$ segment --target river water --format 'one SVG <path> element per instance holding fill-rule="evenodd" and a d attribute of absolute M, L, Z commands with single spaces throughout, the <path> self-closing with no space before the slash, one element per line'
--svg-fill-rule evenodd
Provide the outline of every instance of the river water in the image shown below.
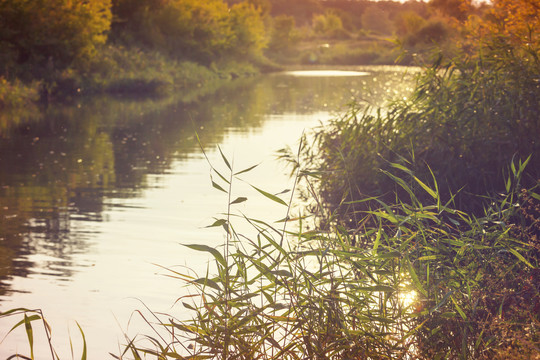
<path fill-rule="evenodd" d="M 227 195 L 212 187 L 209 164 L 197 140 L 197 133 L 209 161 L 218 169 L 227 171 L 219 148 L 237 171 L 259 164 L 253 170 L 242 175 L 242 180 L 233 184 L 233 197 L 244 196 L 249 200 L 237 205 L 237 210 L 270 223 L 286 216 L 284 207 L 258 194 L 248 183 L 276 195 L 294 184 L 284 164 L 276 160 L 276 151 L 289 145 L 294 150 L 303 132 L 322 124 L 346 108 L 352 99 L 382 106 L 389 98 L 407 97 L 413 84 L 411 69 L 396 67 L 368 67 L 346 71 L 294 71 L 232 81 L 213 94 L 196 100 L 178 99 L 123 99 L 97 98 L 48 108 L 39 119 L 28 119 L 23 125 L 0 131 L 0 312 L 15 308 L 41 309 L 52 330 L 52 343 L 61 359 L 71 359 L 70 338 L 77 359 L 83 351 L 77 323 L 85 332 L 89 359 L 112 358 L 126 342 L 123 333 L 131 336 L 148 330 L 135 311 L 145 308 L 180 316 L 187 311 L 174 302 L 190 290 L 162 267 L 205 273 L 209 258 L 180 244 L 204 244 L 218 248 L 224 243 L 224 232 L 219 228 L 206 228 L 227 209 Z M 30 354 L 23 325 L 8 333 L 23 315 L 0 316 L 0 359 L 16 353 Z M 33 321 L 36 359 L 52 359 L 41 322 Z"/>

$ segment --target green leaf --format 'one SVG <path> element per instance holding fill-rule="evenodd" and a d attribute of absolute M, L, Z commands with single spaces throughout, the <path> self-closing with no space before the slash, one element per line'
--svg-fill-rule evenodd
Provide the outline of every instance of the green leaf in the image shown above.
<path fill-rule="evenodd" d="M 266 197 L 276 202 L 285 206 L 288 206 L 288 204 L 284 201 L 278 197 L 263 190 L 251 185 L 253 188 Z"/>
<path fill-rule="evenodd" d="M 534 266 L 529 263 L 519 252 L 514 249 L 510 248 L 508 248 L 509 251 L 516 256 L 519 260 L 523 262 L 528 266 L 532 268 L 534 268 Z"/>
<path fill-rule="evenodd" d="M 378 228 L 375 240 L 373 244 L 373 251 L 376 252 L 379 245 L 382 233 L 382 224 L 379 220 L 379 228 Z"/>
<path fill-rule="evenodd" d="M 393 252 L 381 253 L 383 254 L 378 254 L 377 257 L 381 259 L 392 258 L 396 258 L 401 257 L 401 252 L 397 251 L 391 251 Z"/>
<path fill-rule="evenodd" d="M 456 308 L 456 309 L 465 322 L 467 320 L 467 316 L 466 315 L 457 302 L 452 296 L 451 299 L 454 304 Z"/>
<path fill-rule="evenodd" d="M 198 310 L 191 305 L 185 302 L 182 302 L 183 306 L 188 309 L 191 310 L 197 311 L 195 310 Z"/>
<path fill-rule="evenodd" d="M 530 192 L 530 195 L 534 198 L 538 200 L 540 200 L 540 195 L 534 192 Z"/>
<path fill-rule="evenodd" d="M 412 172 L 406 167 L 402 165 L 395 163 L 391 163 L 390 165 L 395 168 L 399 169 L 407 173 L 408 174 L 412 175 Z"/>
<path fill-rule="evenodd" d="M 25 328 L 30 348 L 31 358 L 32 360 L 34 359 L 33 340 L 33 330 L 31 324 L 31 319 L 25 313 L 24 318 L 24 320 Z"/>
<path fill-rule="evenodd" d="M 81 358 L 81 360 L 87 360 L 87 345 L 84 333 L 81 327 L 77 321 L 77 325 L 82 336 L 83 344 L 83 352 Z"/>
<path fill-rule="evenodd" d="M 215 289 L 215 290 L 222 291 L 222 290 L 218 284 L 214 281 L 208 278 L 200 278 L 195 280 L 192 282 L 197 283 L 206 286 L 208 286 Z"/>
<path fill-rule="evenodd" d="M 257 165 L 254 165 L 238 172 L 234 173 L 235 176 L 240 174 L 245 173 L 250 171 L 259 165 L 260 164 L 255 164 Z"/>
<path fill-rule="evenodd" d="M 275 271 L 271 271 L 271 273 L 277 276 L 288 277 L 292 277 L 292 275 L 289 271 L 285 270 L 277 270 Z"/>
<path fill-rule="evenodd" d="M 423 287 L 413 267 L 411 262 L 407 259 L 407 263 L 409 270 L 409 272 L 413 281 L 413 282 L 416 287 L 423 295 L 427 297 L 427 293 L 425 289 Z"/>
<path fill-rule="evenodd" d="M 415 176 L 412 177 L 421 185 L 421 186 L 427 193 L 435 199 L 437 199 L 437 194 L 429 187 L 423 182 Z"/>
<path fill-rule="evenodd" d="M 236 204 L 244 202 L 248 200 L 246 197 L 239 197 L 237 198 L 229 204 L 233 205 L 231 204 Z"/>
<path fill-rule="evenodd" d="M 447 292 L 439 302 L 430 312 L 432 312 L 436 311 L 447 302 L 448 298 L 454 293 L 454 290 L 451 290 Z"/>
<path fill-rule="evenodd" d="M 511 186 L 511 179 L 509 176 L 505 185 L 506 192 L 509 193 Z"/>
<path fill-rule="evenodd" d="M 188 245 L 183 245 L 191 249 L 198 251 L 208 252 L 212 254 L 217 261 L 225 267 L 227 267 L 227 264 L 222 254 L 217 250 L 211 247 L 206 245 L 196 244 L 192 244 Z"/>
<path fill-rule="evenodd" d="M 224 189 L 218 184 L 212 180 L 211 179 L 212 185 L 213 187 L 223 192 L 227 193 L 228 192 Z"/>
<path fill-rule="evenodd" d="M 219 145 L 218 144 L 218 148 L 221 155 L 225 163 L 229 170 L 232 170 L 232 168 L 227 158 L 226 158 Z"/>
<path fill-rule="evenodd" d="M 519 173 L 522 173 L 529 162 L 531 158 L 532 154 L 530 155 L 529 155 L 527 159 L 522 163 L 520 159 L 520 166 Z"/>
<path fill-rule="evenodd" d="M 227 220 L 223 219 L 218 219 L 212 224 L 205 227 L 207 228 L 212 227 L 216 227 L 225 225 L 227 224 Z"/>
<path fill-rule="evenodd" d="M 9 310 L 8 310 L 4 312 L 0 312 L 0 317 L 5 316 L 12 314 L 16 312 L 32 312 L 34 311 L 26 308 L 14 308 Z"/>
<path fill-rule="evenodd" d="M 445 318 L 454 318 L 456 315 L 456 313 L 452 312 L 445 312 L 440 314 L 440 317 Z"/>
<path fill-rule="evenodd" d="M 14 325 L 6 335 L 10 333 L 18 327 L 26 323 L 26 315 L 25 313 L 25 318 Z M 19 311 L 26 311 L 30 312 L 33 310 L 19 308 L 17 309 L 13 309 L 2 314 L 7 314 Z M 30 321 L 39 320 L 42 318 L 38 315 L 32 315 L 28 317 L 29 322 Z"/>
<path fill-rule="evenodd" d="M 427 256 L 422 256 L 417 259 L 420 261 L 436 260 L 439 256 L 440 257 L 439 255 L 429 255 Z"/>
<path fill-rule="evenodd" d="M 358 288 L 359 290 L 368 291 L 390 292 L 392 292 L 396 290 L 392 287 L 387 285 L 374 285 L 376 286 L 360 287 Z"/>

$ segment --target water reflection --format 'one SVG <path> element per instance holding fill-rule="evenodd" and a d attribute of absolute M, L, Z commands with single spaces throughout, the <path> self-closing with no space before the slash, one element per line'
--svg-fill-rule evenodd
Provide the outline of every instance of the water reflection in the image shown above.
<path fill-rule="evenodd" d="M 295 76 L 306 77 L 346 77 L 363 76 L 367 76 L 370 74 L 367 72 L 356 71 L 338 70 L 299 70 L 295 71 L 289 71 L 284 74 Z"/>
<path fill-rule="evenodd" d="M 77 314 L 69 314 L 103 337 L 112 332 L 111 326 L 96 322 L 112 304 L 130 296 L 144 296 L 157 304 L 171 304 L 178 295 L 178 287 L 156 288 L 155 270 L 150 263 L 184 264 L 196 258 L 178 247 L 179 242 L 209 242 L 215 235 L 201 234 L 204 221 L 221 210 L 225 200 L 215 195 L 209 185 L 207 164 L 203 160 L 195 135 L 197 131 L 207 153 L 212 154 L 217 144 L 228 150 L 237 149 L 236 158 L 247 166 L 266 160 L 274 151 L 299 138 L 303 128 L 323 121 L 355 98 L 377 105 L 397 92 L 405 94 L 411 85 L 410 76 L 404 78 L 404 70 L 373 68 L 359 76 L 290 76 L 282 74 L 233 81 L 200 102 L 96 98 L 69 105 L 49 108 L 39 118 L 3 132 L 0 138 L 0 281 L 1 309 L 24 306 L 44 308 L 46 316 L 64 319 L 68 300 Z M 253 182 L 261 186 L 284 188 L 285 170 L 273 166 L 262 170 Z M 269 213 L 265 202 L 259 206 L 263 213 Z M 107 343 L 101 337 L 95 344 Z M 0 329 L 14 324 L 0 325 Z M 204 269 L 204 259 L 199 261 Z"/>

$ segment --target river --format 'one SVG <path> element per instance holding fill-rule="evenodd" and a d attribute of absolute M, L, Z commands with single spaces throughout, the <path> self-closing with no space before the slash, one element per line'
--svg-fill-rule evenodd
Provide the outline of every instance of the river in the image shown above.
<path fill-rule="evenodd" d="M 145 99 L 91 98 L 48 108 L 41 117 L 0 132 L 0 312 L 15 308 L 41 309 L 52 329 L 53 346 L 61 359 L 70 358 L 70 337 L 76 358 L 83 352 L 77 323 L 84 330 L 90 359 L 112 358 L 126 341 L 122 334 L 145 333 L 145 325 L 135 313 L 146 306 L 154 311 L 179 314 L 187 311 L 174 302 L 190 291 L 178 280 L 170 277 L 162 266 L 204 273 L 208 265 L 207 255 L 188 249 L 180 244 L 204 244 L 219 248 L 223 243 L 224 235 L 220 228 L 207 228 L 227 207 L 227 195 L 212 187 L 209 165 L 197 140 L 198 135 L 208 159 L 216 168 L 226 170 L 219 148 L 238 171 L 259 164 L 253 170 L 242 175 L 243 182 L 233 183 L 233 196 L 245 196 L 249 200 L 238 205 L 239 211 L 269 222 L 284 218 L 284 207 L 257 193 L 248 183 L 275 194 L 291 188 L 293 182 L 285 165 L 276 159 L 276 151 L 289 145 L 294 150 L 303 132 L 320 125 L 346 108 L 352 99 L 382 106 L 389 98 L 408 96 L 413 84 L 411 70 L 400 67 L 367 67 L 346 71 L 304 71 L 279 73 L 232 81 L 213 94 L 194 101 L 183 99 Z M 28 343 L 22 326 L 5 336 L 23 315 L 0 317 L 0 359 L 18 352 L 29 356 Z M 33 321 L 36 359 L 51 359 L 42 324 Z"/>

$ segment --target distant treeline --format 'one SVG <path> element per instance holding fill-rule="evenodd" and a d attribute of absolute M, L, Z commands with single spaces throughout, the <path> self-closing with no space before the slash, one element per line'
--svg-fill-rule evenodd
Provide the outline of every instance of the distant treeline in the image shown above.
<path fill-rule="evenodd" d="M 260 9 L 247 1 L 229 6 L 221 0 L 148 0 L 94 0 L 90 1 L 52 0 L 0 0 L 0 9 L 0 75 L 9 78 L 39 78 L 48 76 L 54 71 L 74 67 L 78 69 L 89 67 L 101 46 L 108 42 L 159 51 L 177 59 L 208 63 L 217 57 L 223 57 L 232 54 L 236 56 L 257 55 L 266 44 L 265 31 Z"/>
<path fill-rule="evenodd" d="M 360 32 L 368 34 L 396 35 L 407 39 L 413 46 L 416 42 L 411 34 L 425 33 L 422 42 L 439 41 L 446 33 L 445 24 L 440 18 L 463 20 L 469 12 L 480 10 L 459 0 L 434 0 L 430 2 L 411 1 L 403 3 L 390 1 L 304 0 L 99 0 L 88 1 L 77 0 L 0 0 L 0 76 L 6 78 L 32 79 L 50 76 L 56 71 L 73 68 L 91 71 L 92 61 L 105 43 L 156 51 L 177 60 L 188 60 L 208 65 L 225 58 L 253 59 L 261 57 L 267 48 L 271 51 L 294 47 L 295 40 L 312 37 L 353 38 Z M 439 24 L 433 26 L 433 19 L 437 17 Z"/>

